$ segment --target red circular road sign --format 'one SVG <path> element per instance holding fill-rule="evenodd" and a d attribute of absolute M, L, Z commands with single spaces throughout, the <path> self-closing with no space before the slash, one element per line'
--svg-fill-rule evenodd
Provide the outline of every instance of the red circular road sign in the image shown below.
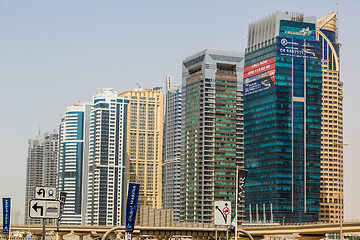
<path fill-rule="evenodd" d="M 230 213 L 230 209 L 227 207 L 226 206 L 223 210 L 224 215 L 228 215 Z"/>

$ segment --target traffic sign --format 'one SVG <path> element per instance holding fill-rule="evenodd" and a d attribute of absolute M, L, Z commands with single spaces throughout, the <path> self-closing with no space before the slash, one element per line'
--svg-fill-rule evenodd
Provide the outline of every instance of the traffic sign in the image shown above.
<path fill-rule="evenodd" d="M 55 200 L 56 198 L 56 193 L 57 191 L 55 187 L 35 187 L 35 199 L 40 199 Z"/>
<path fill-rule="evenodd" d="M 231 223 L 231 202 L 227 201 L 215 201 L 214 212 L 214 223 L 216 226 L 221 225 L 230 225 Z"/>
<path fill-rule="evenodd" d="M 38 218 L 55 219 L 59 218 L 60 214 L 60 201 L 56 200 L 40 200 L 34 199 L 29 201 L 29 217 L 32 218 Z"/>

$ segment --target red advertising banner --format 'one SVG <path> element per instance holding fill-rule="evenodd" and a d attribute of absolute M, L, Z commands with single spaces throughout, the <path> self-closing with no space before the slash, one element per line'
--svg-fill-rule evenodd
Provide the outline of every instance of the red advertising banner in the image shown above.
<path fill-rule="evenodd" d="M 244 79 L 261 73 L 266 72 L 268 73 L 274 84 L 275 82 L 275 73 L 276 57 L 272 57 L 272 58 L 267 59 L 251 65 L 244 68 Z"/>

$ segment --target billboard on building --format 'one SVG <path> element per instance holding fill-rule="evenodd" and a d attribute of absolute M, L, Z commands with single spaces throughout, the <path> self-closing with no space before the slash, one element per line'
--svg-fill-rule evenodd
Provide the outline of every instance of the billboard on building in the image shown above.
<path fill-rule="evenodd" d="M 248 66 L 244 68 L 244 88 L 243 92 L 244 96 L 256 93 L 274 87 L 275 83 L 275 76 L 276 56 L 271 58 L 267 59 Z"/>
<path fill-rule="evenodd" d="M 320 60 L 321 56 L 321 46 L 319 41 L 314 40 L 302 39 L 283 37 L 279 36 L 278 38 L 277 36 L 277 56 L 283 56 L 297 58 L 311 59 L 316 60 Z"/>

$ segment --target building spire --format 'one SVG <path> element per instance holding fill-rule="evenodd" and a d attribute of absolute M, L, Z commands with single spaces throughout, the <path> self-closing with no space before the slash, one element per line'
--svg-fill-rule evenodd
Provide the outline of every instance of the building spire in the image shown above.
<path fill-rule="evenodd" d="M 336 12 L 336 42 L 340 42 L 338 40 L 338 32 L 339 18 L 339 0 L 337 0 L 336 5 L 337 5 L 336 9 L 337 7 Z"/>

